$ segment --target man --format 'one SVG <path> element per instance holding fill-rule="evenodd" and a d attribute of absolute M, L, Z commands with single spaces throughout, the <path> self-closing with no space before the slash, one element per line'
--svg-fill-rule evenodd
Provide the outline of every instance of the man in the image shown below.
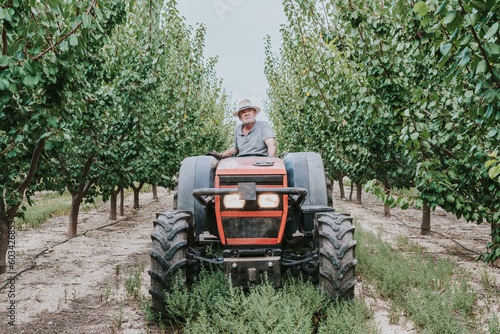
<path fill-rule="evenodd" d="M 209 152 L 208 155 L 211 155 L 219 159 L 230 157 L 234 154 L 239 155 L 262 155 L 274 157 L 276 153 L 276 145 L 274 132 L 269 124 L 263 121 L 256 121 L 256 115 L 260 112 L 260 108 L 252 105 L 251 100 L 245 99 L 239 102 L 237 110 L 234 112 L 233 116 L 238 117 L 242 123 L 235 127 L 235 143 L 233 147 L 222 153 L 214 151 Z"/>

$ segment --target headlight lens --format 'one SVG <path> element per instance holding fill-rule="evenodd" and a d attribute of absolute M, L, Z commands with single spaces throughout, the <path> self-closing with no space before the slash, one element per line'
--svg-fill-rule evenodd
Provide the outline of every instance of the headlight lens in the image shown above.
<path fill-rule="evenodd" d="M 230 195 L 225 195 L 223 201 L 225 208 L 232 209 L 238 209 L 243 208 L 245 204 L 245 200 L 240 200 L 239 195 L 240 194 L 228 194 Z"/>
<path fill-rule="evenodd" d="M 258 205 L 262 208 L 275 208 L 279 206 L 280 202 L 280 198 L 278 194 L 268 193 L 263 193 L 258 196 Z"/>

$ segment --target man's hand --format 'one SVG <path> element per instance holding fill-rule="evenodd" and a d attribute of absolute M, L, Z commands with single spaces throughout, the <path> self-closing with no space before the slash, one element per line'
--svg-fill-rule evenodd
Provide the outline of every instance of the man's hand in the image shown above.
<path fill-rule="evenodd" d="M 206 154 L 207 155 L 212 156 L 220 160 L 222 159 L 222 153 L 218 153 L 217 151 L 211 151 Z"/>

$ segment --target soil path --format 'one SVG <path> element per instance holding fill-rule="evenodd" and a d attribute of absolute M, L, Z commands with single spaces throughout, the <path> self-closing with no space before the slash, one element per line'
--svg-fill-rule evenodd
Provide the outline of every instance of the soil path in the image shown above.
<path fill-rule="evenodd" d="M 131 196 L 126 199 L 126 217 L 118 217 L 122 220 L 114 225 L 97 230 L 93 229 L 112 223 L 108 218 L 108 204 L 102 204 L 97 208 L 81 214 L 79 232 L 90 231 L 83 235 L 51 248 L 57 243 L 65 240 L 68 225 L 67 217 L 56 217 L 51 219 L 40 229 L 28 229 L 16 232 L 16 272 L 31 266 L 31 258 L 47 247 L 51 249 L 36 259 L 36 268 L 20 275 L 15 282 L 15 298 L 8 298 L 9 287 L 0 292 L 0 333 L 161 333 L 159 328 L 146 322 L 138 300 L 126 290 L 133 285 L 132 278 L 140 278 L 140 289 L 137 294 L 147 296 L 150 237 L 155 212 L 171 209 L 173 196 L 159 187 L 159 200 L 152 200 L 152 194 L 141 194 L 141 208 L 137 211 L 132 210 L 133 201 Z M 454 242 L 435 234 L 428 237 L 420 236 L 418 229 L 409 228 L 403 224 L 419 227 L 422 213 L 414 209 L 403 211 L 393 208 L 391 218 L 383 218 L 383 206 L 372 196 L 363 193 L 363 205 L 356 205 L 348 201 L 339 199 L 339 188 L 333 187 L 334 207 L 339 211 L 348 212 L 358 220 L 362 227 L 379 233 L 387 240 L 393 242 L 400 236 L 405 236 L 437 256 L 450 257 L 469 270 L 474 271 L 488 270 L 500 282 L 499 271 L 474 261 L 475 255 L 465 250 Z M 432 213 L 431 224 L 432 229 L 447 235 L 468 248 L 482 252 L 489 238 L 489 225 L 478 226 L 455 218 L 439 209 Z M 375 312 L 375 318 L 383 333 L 416 333 L 412 325 L 403 321 L 397 325 L 389 324 L 387 305 L 372 292 L 362 291 L 359 283 L 355 294 L 363 296 Z M 9 325 L 7 307 L 13 299 L 15 303 L 15 326 Z M 8 275 L 1 275 L 0 286 L 6 283 Z M 167 328 L 166 333 L 176 333 L 175 329 Z"/>

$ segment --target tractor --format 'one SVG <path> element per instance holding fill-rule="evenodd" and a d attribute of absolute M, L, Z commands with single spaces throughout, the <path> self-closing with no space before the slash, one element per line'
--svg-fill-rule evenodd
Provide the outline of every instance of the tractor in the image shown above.
<path fill-rule="evenodd" d="M 202 267 L 222 266 L 226 278 L 236 287 L 247 288 L 251 285 L 260 283 L 265 278 L 279 288 L 283 278 L 290 275 L 310 280 L 334 299 L 353 299 L 356 281 L 355 270 L 356 261 L 355 254 L 354 226 L 349 214 L 337 213 L 328 203 L 328 185 L 321 156 L 314 152 L 286 153 L 282 159 L 262 156 L 240 156 L 219 160 L 210 156 L 198 156 L 186 158 L 181 165 L 174 194 L 174 210 L 157 213 L 154 222 L 154 230 L 151 234 L 152 246 L 149 252 L 151 259 L 151 286 L 149 291 L 152 297 L 151 306 L 154 311 L 165 314 L 165 293 L 169 293 L 174 283 L 179 280 L 191 285 Z"/>

